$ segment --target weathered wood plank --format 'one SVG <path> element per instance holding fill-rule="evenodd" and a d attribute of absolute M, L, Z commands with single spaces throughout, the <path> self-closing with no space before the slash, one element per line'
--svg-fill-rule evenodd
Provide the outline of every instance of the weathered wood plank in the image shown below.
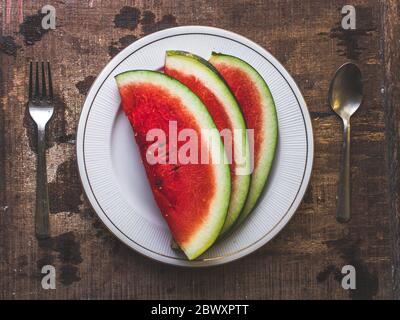
<path fill-rule="evenodd" d="M 396 110 L 400 102 L 400 80 L 399 76 L 400 64 L 400 48 L 398 40 L 400 32 L 400 1 L 384 1 L 382 13 L 385 18 L 383 22 L 384 42 L 384 54 L 385 76 L 384 88 L 385 96 L 384 102 L 387 150 L 389 178 L 389 212 L 392 238 L 393 274 L 393 286 L 394 298 L 400 299 L 400 219 L 399 206 L 400 184 L 399 178 L 400 174 L 399 159 L 400 161 L 400 145 L 399 147 L 400 135 L 399 125 L 400 123 L 400 113 Z"/>
<path fill-rule="evenodd" d="M 87 2 L 54 2 L 57 12 L 57 28 L 44 34 L 36 34 L 38 2 L 25 3 L 25 22 L 20 34 L 20 21 L 14 19 L 2 29 L 2 36 L 11 36 L 9 49 L 0 51 L 0 206 L 9 208 L 0 212 L 0 298 L 60 298 L 102 299 L 107 298 L 229 298 L 236 299 L 323 298 L 328 299 L 391 298 L 398 295 L 398 242 L 392 243 L 397 230 L 389 228 L 398 220 L 398 131 L 399 117 L 395 110 L 398 94 L 398 55 L 394 38 L 398 30 L 398 2 L 354 1 L 357 9 L 357 33 L 348 33 L 339 28 L 343 1 L 227 1 L 103 1 L 97 0 L 90 8 Z M 106 230 L 84 199 L 76 168 L 74 140 L 79 114 L 88 88 L 103 66 L 120 50 L 138 38 L 162 28 L 191 24 L 211 25 L 237 32 L 259 43 L 279 59 L 298 82 L 306 100 L 313 120 L 315 143 L 315 157 L 313 174 L 308 193 L 300 208 L 288 225 L 274 240 L 250 256 L 225 266 L 202 270 L 179 269 L 154 262 L 126 248 Z M 33 221 L 35 190 L 35 149 L 34 128 L 25 110 L 27 60 L 37 56 L 50 59 L 54 67 L 55 91 L 57 95 L 57 113 L 51 125 L 48 143 L 48 158 L 51 204 L 52 239 L 40 243 L 34 238 Z M 353 219 L 348 225 L 338 225 L 334 219 L 341 139 L 341 123 L 327 105 L 327 92 L 330 80 L 336 68 L 349 59 L 360 64 L 365 80 L 365 99 L 362 107 L 353 119 L 352 153 Z M 351 292 L 341 289 L 339 271 L 344 264 L 353 264 L 358 272 L 358 289 Z M 57 268 L 57 289 L 45 291 L 40 286 L 40 267 L 49 262 Z M 395 282 L 392 281 L 392 266 L 396 267 Z"/>

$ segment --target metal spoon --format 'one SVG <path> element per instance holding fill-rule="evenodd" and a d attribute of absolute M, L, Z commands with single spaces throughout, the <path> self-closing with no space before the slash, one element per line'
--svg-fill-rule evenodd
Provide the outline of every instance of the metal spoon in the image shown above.
<path fill-rule="evenodd" d="M 342 118 L 344 131 L 343 149 L 343 153 L 340 171 L 340 178 L 338 192 L 338 199 L 336 215 L 337 221 L 342 223 L 349 221 L 351 215 L 350 214 L 350 117 L 354 114 L 361 104 L 363 98 L 362 81 L 361 71 L 354 63 L 346 63 L 337 70 L 330 86 L 329 93 L 329 102 L 333 110 Z"/>

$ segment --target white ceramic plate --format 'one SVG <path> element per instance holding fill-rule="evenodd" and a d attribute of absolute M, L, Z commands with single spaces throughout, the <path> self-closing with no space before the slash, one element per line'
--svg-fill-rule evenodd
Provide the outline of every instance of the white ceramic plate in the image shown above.
<path fill-rule="evenodd" d="M 168 29 L 147 36 L 135 42 L 114 57 L 101 72 L 88 93 L 80 118 L 77 136 L 77 157 L 80 175 L 84 189 L 91 204 L 103 223 L 125 244 L 146 256 L 165 263 L 182 266 L 208 266 L 222 264 L 243 257 L 261 247 L 274 237 L 287 223 L 298 207 L 304 195 L 310 178 L 313 160 L 313 138 L 311 122 L 305 102 L 295 82 L 281 64 L 267 51 L 248 39 L 231 32 L 210 27 L 189 26 Z M 138 69 L 156 70 L 163 66 L 166 51 L 171 49 L 188 51 L 208 59 L 212 51 L 234 55 L 250 63 L 264 78 L 271 90 L 277 108 L 279 127 L 279 140 L 273 168 L 262 197 L 258 205 L 245 223 L 224 240 L 217 243 L 196 261 L 190 261 L 170 248 L 171 235 L 153 199 L 130 125 L 119 106 L 120 99 L 114 76 L 127 70 Z"/>

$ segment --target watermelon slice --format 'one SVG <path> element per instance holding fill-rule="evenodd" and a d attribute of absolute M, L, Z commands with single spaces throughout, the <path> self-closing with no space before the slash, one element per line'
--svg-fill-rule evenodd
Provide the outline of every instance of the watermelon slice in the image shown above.
<path fill-rule="evenodd" d="M 171 123 L 175 124 L 178 133 L 185 129 L 193 129 L 202 140 L 204 134 L 202 129 L 214 130 L 217 138 L 207 151 L 211 160 L 221 156 L 226 157 L 223 144 L 211 116 L 199 98 L 185 86 L 178 81 L 160 72 L 139 70 L 121 73 L 115 77 L 121 98 L 122 107 L 133 128 L 145 169 L 153 194 L 162 214 L 166 221 L 176 242 L 190 260 L 195 259 L 211 246 L 217 238 L 224 223 L 227 213 L 229 204 L 231 187 L 229 166 L 222 161 L 212 161 L 208 164 L 198 163 L 183 163 L 178 156 L 176 161 L 171 161 L 172 153 L 177 153 L 186 142 L 177 140 L 175 148 L 170 149 Z M 151 129 L 160 130 L 165 133 L 166 140 L 162 141 L 160 137 L 149 142 L 148 135 Z M 148 157 L 149 151 L 160 157 L 163 161 L 151 162 Z M 150 150 L 159 142 L 157 152 Z M 162 150 L 169 150 L 164 154 Z M 203 147 L 199 144 L 199 150 Z"/>
<path fill-rule="evenodd" d="M 248 129 L 254 129 L 254 155 L 253 160 L 254 168 L 252 174 L 249 195 L 243 210 L 237 222 L 239 224 L 247 217 L 254 207 L 261 194 L 268 177 L 274 157 L 277 143 L 278 130 L 278 126 L 276 110 L 273 98 L 267 84 L 261 76 L 254 68 L 244 61 L 236 57 L 213 52 L 209 61 L 220 73 L 228 84 L 239 103 L 245 118 Z"/>
<path fill-rule="evenodd" d="M 229 138 L 221 134 L 224 138 L 225 148 L 230 160 L 230 168 L 232 183 L 232 191 L 228 214 L 223 228 L 221 232 L 221 235 L 227 232 L 233 225 L 242 210 L 246 200 L 250 184 L 250 177 L 251 169 L 249 144 L 247 135 L 245 122 L 239 106 L 234 96 L 223 79 L 212 65 L 202 58 L 193 54 L 182 51 L 167 51 L 164 69 L 165 74 L 172 76 L 190 88 L 202 101 L 210 113 L 219 131 L 224 131 L 230 133 Z"/>

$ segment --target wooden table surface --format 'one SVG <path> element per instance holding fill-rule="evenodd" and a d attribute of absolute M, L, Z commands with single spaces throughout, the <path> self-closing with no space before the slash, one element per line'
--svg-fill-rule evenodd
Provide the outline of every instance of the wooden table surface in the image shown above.
<path fill-rule="evenodd" d="M 399 59 L 400 1 L 351 0 L 356 9 L 356 31 L 341 29 L 341 8 L 350 1 L 328 0 L 280 0 L 116 1 L 16 1 L 1 0 L 0 41 L 0 299 L 135 299 L 150 298 L 173 299 L 177 298 L 276 299 L 391 299 L 400 297 L 399 174 L 399 113 L 396 108 L 400 102 Z M 287 69 L 297 82 L 306 100 L 312 119 L 315 141 L 315 154 L 313 172 L 308 191 L 298 211 L 280 234 L 269 243 L 244 259 L 222 266 L 199 270 L 181 269 L 154 262 L 127 248 L 106 230 L 85 199 L 78 176 L 75 151 L 75 135 L 80 112 L 87 92 L 96 75 L 115 54 L 138 38 L 161 29 L 184 25 L 205 25 L 223 28 L 246 36 L 270 51 Z M 35 130 L 26 111 L 28 60 L 37 59 L 50 59 L 53 66 L 54 88 L 57 96 L 56 113 L 50 127 L 47 150 L 52 236 L 49 240 L 38 242 L 34 235 L 35 176 L 36 160 Z M 336 196 L 342 136 L 341 122 L 332 112 L 327 103 L 327 94 L 330 80 L 336 68 L 346 61 L 354 61 L 361 67 L 364 79 L 365 97 L 362 107 L 352 119 L 352 221 L 346 225 L 335 222 Z M 56 8 L 56 29 L 45 32 L 40 26 L 42 16 L 37 11 L 48 2 Z M 56 266 L 57 290 L 43 290 L 41 284 L 41 266 L 48 264 Z M 341 285 L 341 267 L 348 264 L 353 265 L 357 273 L 357 290 L 344 290 Z"/>

